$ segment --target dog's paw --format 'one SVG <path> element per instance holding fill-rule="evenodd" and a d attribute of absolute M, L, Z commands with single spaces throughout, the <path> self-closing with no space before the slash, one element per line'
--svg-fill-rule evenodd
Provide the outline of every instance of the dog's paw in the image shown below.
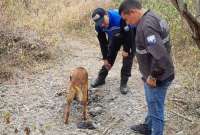
<path fill-rule="evenodd" d="M 68 124 L 68 120 L 64 119 L 64 124 Z"/>

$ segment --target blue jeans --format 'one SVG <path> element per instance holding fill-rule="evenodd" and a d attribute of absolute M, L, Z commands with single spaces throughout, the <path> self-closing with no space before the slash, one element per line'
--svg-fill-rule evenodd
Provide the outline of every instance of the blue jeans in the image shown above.
<path fill-rule="evenodd" d="M 162 82 L 164 83 L 160 86 L 156 86 L 158 87 L 153 88 L 149 86 L 145 83 L 144 84 L 145 95 L 148 108 L 148 113 L 145 119 L 145 124 L 147 124 L 149 129 L 152 131 L 151 135 L 163 135 L 164 127 L 164 105 L 166 94 L 168 88 L 171 83 L 171 81 L 165 81 L 167 82 Z"/>

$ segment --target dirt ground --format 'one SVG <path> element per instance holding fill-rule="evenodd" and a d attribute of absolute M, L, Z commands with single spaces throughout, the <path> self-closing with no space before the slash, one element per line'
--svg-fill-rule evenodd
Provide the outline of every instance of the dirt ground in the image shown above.
<path fill-rule="evenodd" d="M 144 120 L 146 108 L 143 90 L 143 84 L 140 78 L 141 77 L 135 59 L 132 71 L 132 76 L 129 82 L 130 92 L 126 95 L 121 95 L 119 91 L 121 63 L 121 54 L 119 54 L 117 60 L 108 77 L 104 86 L 94 89 L 90 89 L 90 97 L 89 112 L 94 112 L 93 117 L 91 116 L 90 118 L 97 128 L 94 130 L 87 130 L 77 129 L 76 124 L 81 119 L 81 106 L 74 102 L 68 125 L 65 125 L 63 121 L 63 113 L 66 100 L 65 96 L 61 93 L 66 90 L 69 77 L 69 72 L 74 68 L 78 66 L 83 66 L 89 71 L 89 82 L 96 77 L 102 63 L 100 59 L 101 55 L 98 47 L 96 47 L 85 39 L 79 40 L 75 38 L 70 38 L 62 42 L 58 47 L 58 56 L 55 63 L 54 63 L 45 70 L 29 74 L 22 72 L 18 72 L 17 77 L 15 77 L 14 81 L 5 83 L 0 85 L 0 135 L 21 135 L 26 134 L 24 130 L 28 131 L 29 129 L 31 135 L 103 135 L 136 135 L 129 129 L 130 125 L 139 123 Z M 6 122 L 10 117 L 10 122 L 6 123 Z"/>

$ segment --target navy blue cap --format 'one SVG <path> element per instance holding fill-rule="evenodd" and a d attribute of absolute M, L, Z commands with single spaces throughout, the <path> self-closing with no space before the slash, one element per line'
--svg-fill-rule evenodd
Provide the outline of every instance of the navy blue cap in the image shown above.
<path fill-rule="evenodd" d="M 96 25 L 97 26 L 101 26 L 104 20 L 104 15 L 106 15 L 106 11 L 102 8 L 98 8 L 94 10 L 92 14 L 92 18 Z"/>

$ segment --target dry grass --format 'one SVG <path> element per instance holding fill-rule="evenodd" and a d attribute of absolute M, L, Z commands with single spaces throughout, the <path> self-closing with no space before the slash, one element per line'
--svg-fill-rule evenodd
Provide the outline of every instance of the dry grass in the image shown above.
<path fill-rule="evenodd" d="M 6 124 L 9 124 L 10 122 L 11 117 L 11 113 L 9 112 L 4 112 L 3 117 Z"/>
<path fill-rule="evenodd" d="M 1 71 L 0 78 L 1 82 L 7 80 L 11 77 L 13 72 L 15 72 L 13 68 L 17 67 L 24 70 L 29 69 L 33 69 L 33 65 L 37 65 L 37 68 L 42 66 L 37 63 L 49 58 L 49 52 L 47 48 L 51 48 L 51 51 L 53 51 L 55 46 L 61 42 L 63 42 L 66 37 L 67 36 L 75 33 L 79 35 L 88 35 L 85 33 L 90 33 L 89 31 L 91 30 L 92 24 L 90 17 L 92 10 L 98 5 L 106 6 L 103 2 L 90 0 L 87 1 L 83 0 L 44 0 L 46 1 L 37 0 L 33 1 L 33 0 L 18 1 L 12 0 L 2 0 L 0 3 L 0 23 L 1 21 L 0 29 L 5 30 L 0 32 L 1 36 L 0 41 L 0 55 Z M 20 41 L 16 42 L 18 37 Z M 33 47 L 36 46 L 36 48 Z"/>
<path fill-rule="evenodd" d="M 91 33 L 93 26 L 91 19 L 91 13 L 93 9 L 99 6 L 107 8 L 111 6 L 113 2 L 107 2 L 99 0 L 47 0 L 43 1 L 39 0 L 33 0 L 27 5 L 23 2 L 12 0 L 3 0 L 5 1 L 2 7 L 7 11 L 5 12 L 9 19 L 9 24 L 15 28 L 17 27 L 21 27 L 36 31 L 44 40 L 49 42 L 54 45 L 55 45 L 67 35 L 74 33 L 81 35 Z"/>
<path fill-rule="evenodd" d="M 91 14 L 94 8 L 99 6 L 107 8 L 113 4 L 110 2 L 106 2 L 99 0 L 47 0 L 43 1 L 39 0 L 2 0 L 0 3 L 0 21 L 1 23 L 0 28 L 4 30 L 5 34 L 4 39 L 0 39 L 1 41 L 0 49 L 1 57 L 1 78 L 7 78 L 11 77 L 14 71 L 13 67 L 19 67 L 24 70 L 29 69 L 33 69 L 33 65 L 37 65 L 37 69 L 39 67 L 38 62 L 44 59 L 40 57 L 51 57 L 45 48 L 42 52 L 43 45 L 38 45 L 42 48 L 35 51 L 33 51 L 32 46 L 30 39 L 37 37 L 38 43 L 32 43 L 35 44 L 39 44 L 40 41 L 46 44 L 51 51 L 55 51 L 55 47 L 62 42 L 64 42 L 65 38 L 72 35 L 89 37 L 90 36 L 94 36 L 93 23 L 91 20 Z M 20 41 L 19 43 L 14 42 L 15 38 L 16 31 L 20 31 L 24 35 L 18 38 L 25 38 L 25 43 Z M 8 34 L 13 33 L 10 35 Z M 8 31 L 8 33 L 5 32 Z"/>
<path fill-rule="evenodd" d="M 33 38 L 31 34 L 27 32 L 26 34 L 22 29 L 22 32 L 16 31 L 17 32 L 10 31 L 9 32 L 7 28 L 6 30 L 0 30 L 0 70 L 0 83 L 8 80 L 12 77 L 14 72 L 15 72 L 16 68 L 19 68 L 20 70 L 31 71 L 35 65 L 39 63 L 41 64 L 52 58 L 52 54 L 49 48 L 47 43 L 40 40 L 36 38 Z"/>

